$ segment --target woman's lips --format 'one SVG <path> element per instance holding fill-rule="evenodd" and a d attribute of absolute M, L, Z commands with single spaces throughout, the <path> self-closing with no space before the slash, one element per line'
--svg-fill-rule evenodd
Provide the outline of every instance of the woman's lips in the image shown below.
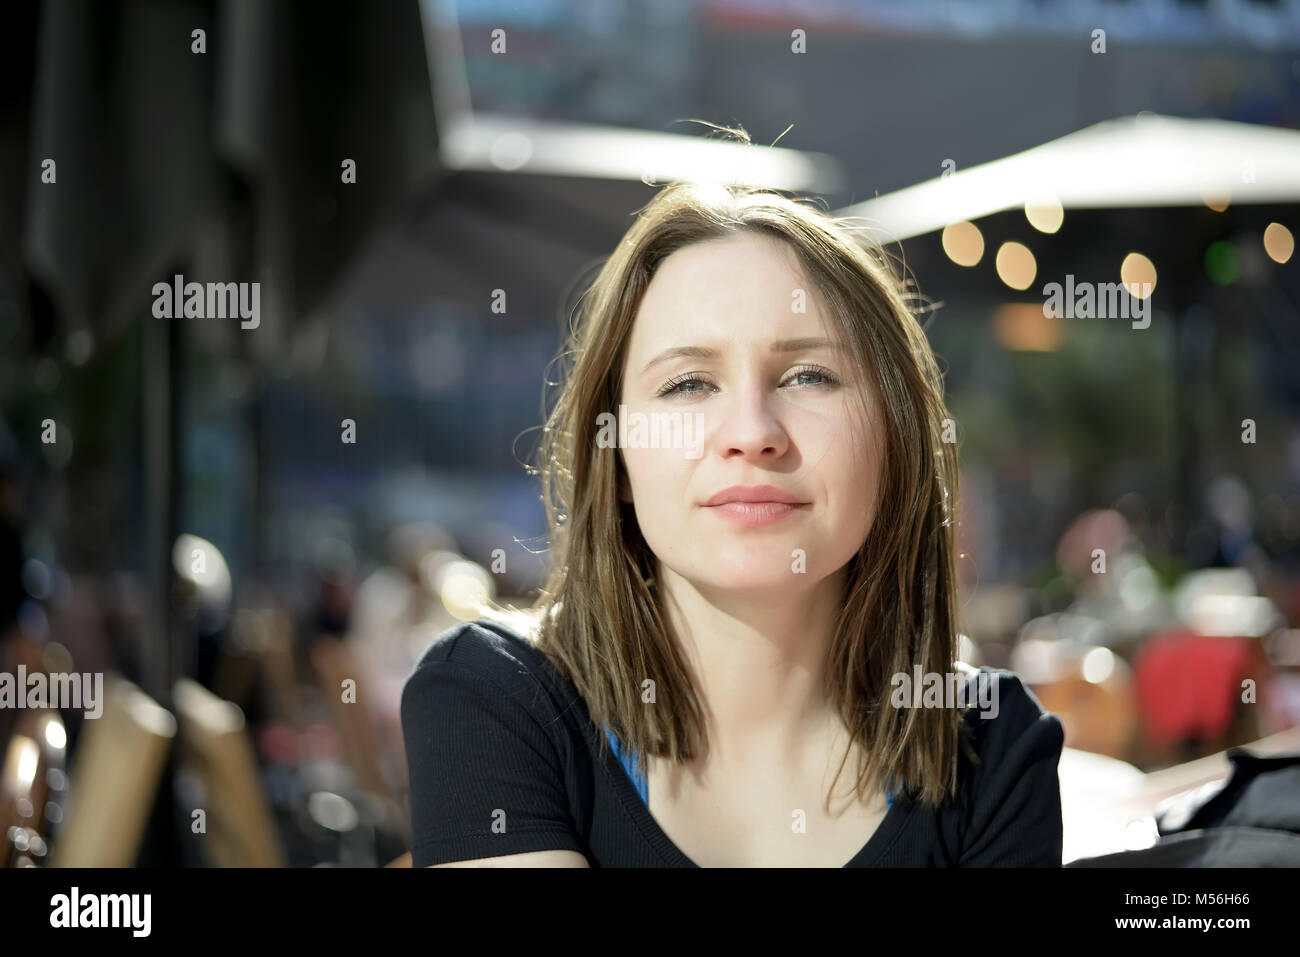
<path fill-rule="evenodd" d="M 732 501 L 712 506 L 704 506 L 707 510 L 728 521 L 749 526 L 765 525 L 777 522 L 805 509 L 807 505 L 779 502 L 750 502 Z"/>

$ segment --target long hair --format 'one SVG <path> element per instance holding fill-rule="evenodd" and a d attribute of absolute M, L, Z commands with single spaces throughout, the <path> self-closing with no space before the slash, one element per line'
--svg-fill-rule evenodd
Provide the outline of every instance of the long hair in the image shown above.
<path fill-rule="evenodd" d="M 827 666 L 827 695 L 863 754 L 854 787 L 861 800 L 872 783 L 892 779 L 933 807 L 955 790 L 962 724 L 959 709 L 891 707 L 892 676 L 920 666 L 923 673 L 951 674 L 956 654 L 954 528 L 957 465 L 955 445 L 944 441 L 948 421 L 939 369 L 902 281 L 884 251 L 863 241 L 850 223 L 776 191 L 742 186 L 677 182 L 664 187 L 645 207 L 581 298 L 561 357 L 561 387 L 541 436 L 539 469 L 553 558 L 548 579 L 534 607 L 536 644 L 578 689 L 594 722 L 607 726 L 643 763 L 649 754 L 681 762 L 703 753 L 706 730 L 700 698 L 670 631 L 653 581 L 657 564 L 619 487 L 626 479 L 619 452 L 595 442 L 597 416 L 617 411 L 624 354 L 641 298 L 660 264 L 672 253 L 693 243 L 750 232 L 777 237 L 793 248 L 865 382 L 876 390 L 882 411 L 884 462 L 875 517 L 867 538 L 850 561 Z M 656 707 L 642 699 L 652 681 Z"/>

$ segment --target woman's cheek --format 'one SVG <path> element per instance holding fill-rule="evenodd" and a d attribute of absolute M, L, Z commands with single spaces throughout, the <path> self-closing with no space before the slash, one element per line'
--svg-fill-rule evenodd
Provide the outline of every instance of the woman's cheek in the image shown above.
<path fill-rule="evenodd" d="M 662 524 L 669 491 L 665 486 L 664 461 L 651 449 L 625 449 L 624 455 L 632 489 L 635 508 L 644 530 L 646 525 L 652 526 L 649 534 L 653 534 L 653 528 Z"/>
<path fill-rule="evenodd" d="M 643 448 L 626 450 L 628 456 L 635 459 L 635 466 L 651 486 L 650 493 L 662 496 L 668 495 L 672 489 L 684 482 L 684 473 L 690 462 L 682 450 L 668 447 L 664 448 Z"/>

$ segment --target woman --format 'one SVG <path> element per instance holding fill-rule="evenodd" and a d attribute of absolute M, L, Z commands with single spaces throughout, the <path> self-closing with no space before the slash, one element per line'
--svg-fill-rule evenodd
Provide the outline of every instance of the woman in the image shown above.
<path fill-rule="evenodd" d="M 934 355 L 886 259 L 857 242 L 847 224 L 776 192 L 674 183 L 648 203 L 586 293 L 566 353 L 570 367 L 543 436 L 541 471 L 553 546 L 552 573 L 528 627 L 483 620 L 448 631 L 429 649 L 404 688 L 402 712 L 410 777 L 414 866 L 1060 866 L 1062 835 L 1057 769 L 1063 728 L 1009 672 L 957 663 L 953 531 L 956 458 Z"/>

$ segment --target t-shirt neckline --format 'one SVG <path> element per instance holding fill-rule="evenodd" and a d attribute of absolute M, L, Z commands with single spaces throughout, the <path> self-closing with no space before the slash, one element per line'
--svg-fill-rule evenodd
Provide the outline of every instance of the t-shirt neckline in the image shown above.
<path fill-rule="evenodd" d="M 566 678 L 550 669 L 569 695 L 578 705 L 601 770 L 611 781 L 619 802 L 639 831 L 670 866 L 699 868 L 698 864 L 682 851 L 660 826 L 645 804 L 614 753 L 599 748 L 598 737 L 604 733 L 592 719 L 584 701 L 574 685 Z M 874 866 L 894 844 L 911 815 L 914 803 L 905 792 L 900 792 L 864 846 L 844 864 L 843 868 Z M 505 626 L 489 626 L 489 630 L 500 636 L 506 631 L 514 643 L 529 648 L 547 667 L 550 659 L 531 641 Z"/>
<path fill-rule="evenodd" d="M 641 798 L 633 782 L 629 779 L 616 755 L 611 752 L 603 755 L 602 770 L 611 779 L 620 803 L 641 832 L 671 866 L 696 867 L 700 866 L 681 850 L 662 828 Z M 871 836 L 859 851 L 844 864 L 841 868 L 873 866 L 893 844 L 911 813 L 913 803 L 905 793 L 899 793 Z M 588 718 L 592 731 L 600 732 Z"/>

